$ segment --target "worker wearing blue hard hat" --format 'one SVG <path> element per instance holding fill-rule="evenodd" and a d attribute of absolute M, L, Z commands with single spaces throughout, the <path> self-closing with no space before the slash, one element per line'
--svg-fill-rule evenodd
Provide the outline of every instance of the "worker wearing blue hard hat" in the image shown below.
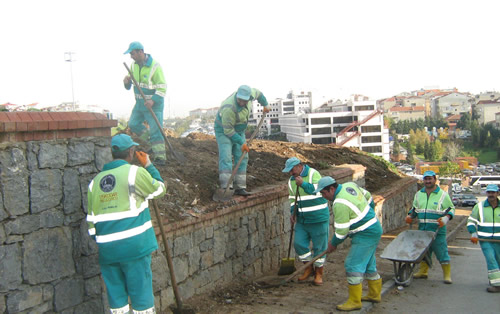
<path fill-rule="evenodd" d="M 294 239 L 294 248 L 300 260 L 304 263 L 311 261 L 314 257 L 318 256 L 328 248 L 328 242 L 329 220 L 330 215 L 327 201 L 315 190 L 317 185 L 321 178 L 321 174 L 315 169 L 306 164 L 304 164 L 296 157 L 291 157 L 285 162 L 285 166 L 282 172 L 290 174 L 288 185 L 290 208 L 291 215 L 290 218 L 291 225 L 295 224 Z M 313 284 L 319 286 L 323 284 L 323 273 L 326 257 L 324 256 L 315 260 L 314 264 L 306 268 L 304 272 L 297 280 L 302 281 L 307 280 L 310 276 L 314 276 Z"/>
<path fill-rule="evenodd" d="M 233 184 L 229 180 L 233 171 L 233 158 L 235 165 L 244 153 L 245 154 L 240 165 L 236 171 L 234 178 L 234 190 L 236 195 L 246 196 L 250 194 L 246 190 L 246 177 L 249 149 L 245 139 L 245 134 L 251 113 L 254 112 L 254 118 L 260 117 L 263 114 L 269 112 L 269 106 L 267 100 L 262 92 L 255 88 L 252 88 L 246 85 L 241 85 L 236 91 L 223 101 L 217 113 L 214 125 L 215 134 L 219 152 L 219 184 L 220 188 L 225 189 L 228 184 Z M 262 108 L 252 112 L 252 105 L 254 99 L 262 106 Z M 261 114 L 255 114 L 261 111 Z"/>
<path fill-rule="evenodd" d="M 348 300 L 343 304 L 337 306 L 337 310 L 348 311 L 361 309 L 363 301 L 379 303 L 381 299 L 382 280 L 377 270 L 375 252 L 383 232 L 374 210 L 375 205 L 371 193 L 352 182 L 340 184 L 332 177 L 326 176 L 319 180 L 315 193 L 320 192 L 325 199 L 333 202 L 332 207 L 334 218 L 335 233 L 328 245 L 328 252 L 333 252 L 347 237 L 351 238 L 351 248 L 344 262 L 347 278 L 349 294 Z M 362 297 L 362 282 L 366 278 L 368 282 L 368 294 Z"/>
<path fill-rule="evenodd" d="M 151 55 L 144 52 L 144 46 L 139 42 L 136 41 L 129 44 L 128 48 L 124 54 L 129 54 L 134 61 L 130 67 L 132 73 L 146 99 L 143 98 L 138 88 L 134 85 L 135 104 L 128 123 L 129 129 L 145 142 L 149 142 L 153 156 L 154 165 L 163 166 L 166 164 L 166 159 L 165 140 L 159 127 L 149 109 L 151 109 L 162 127 L 163 123 L 164 99 L 166 95 L 166 84 L 162 68 L 158 62 Z M 123 80 L 125 89 L 130 90 L 132 86 L 132 78 L 128 75 Z M 149 131 L 144 124 L 145 120 L 149 126 Z"/>
<path fill-rule="evenodd" d="M 408 213 L 406 220 L 408 224 L 412 223 L 415 218 L 418 218 L 419 224 L 419 230 L 438 232 L 428 251 L 429 260 L 430 262 L 434 252 L 436 257 L 440 263 L 443 271 L 443 282 L 447 284 L 452 284 L 450 258 L 446 238 L 446 223 L 453 218 L 455 210 L 454 205 L 448 193 L 441 189 L 437 184 L 437 179 L 435 171 L 426 171 L 423 175 L 424 188 L 416 192 L 414 197 L 413 206 Z M 429 264 L 425 261 L 421 261 L 419 270 L 413 277 L 419 279 L 426 279 L 428 276 Z M 446 213 L 449 208 L 450 210 Z"/>
<path fill-rule="evenodd" d="M 492 293 L 500 293 L 500 213 L 499 187 L 495 184 L 489 184 L 486 188 L 487 199 L 482 202 L 477 203 L 474 207 L 468 219 L 467 228 L 471 236 L 471 242 L 475 244 L 480 243 L 481 249 L 486 260 L 488 278 L 490 285 L 486 290 Z"/>

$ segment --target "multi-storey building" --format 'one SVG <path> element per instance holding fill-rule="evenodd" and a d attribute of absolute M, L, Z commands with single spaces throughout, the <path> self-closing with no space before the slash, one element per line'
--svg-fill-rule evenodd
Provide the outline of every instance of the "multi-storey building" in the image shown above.
<path fill-rule="evenodd" d="M 219 109 L 219 107 L 212 107 L 214 108 L 203 109 L 205 108 L 200 108 L 193 110 L 189 111 L 189 116 L 196 117 L 212 117 L 216 115 Z"/>
<path fill-rule="evenodd" d="M 471 97 L 462 93 L 454 92 L 446 95 L 438 96 L 434 97 L 432 102 L 433 114 L 435 116 L 439 115 L 445 118 L 452 115 L 465 113 L 467 112 L 471 113 Z"/>
<path fill-rule="evenodd" d="M 498 99 L 490 100 L 482 100 L 477 103 L 475 108 L 477 113 L 479 116 L 478 122 L 481 124 L 485 124 L 487 123 L 494 122 L 496 113 L 500 112 L 500 98 L 496 98 Z"/>
<path fill-rule="evenodd" d="M 388 129 L 384 127 L 384 124 L 382 111 L 377 109 L 375 101 L 351 101 L 345 104 L 331 105 L 331 111 L 325 111 L 325 106 L 322 106 L 318 112 L 308 113 L 301 113 L 290 115 L 284 115 L 279 117 L 279 123 L 281 127 L 281 132 L 285 133 L 289 141 L 294 142 L 298 142 L 320 144 L 335 144 L 341 146 L 356 147 L 363 151 L 371 153 L 389 160 L 390 151 L 389 146 L 389 134 Z"/>

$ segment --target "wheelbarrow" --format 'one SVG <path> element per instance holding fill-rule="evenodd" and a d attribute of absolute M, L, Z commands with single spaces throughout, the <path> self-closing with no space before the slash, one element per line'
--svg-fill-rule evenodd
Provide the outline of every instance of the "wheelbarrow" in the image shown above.
<path fill-rule="evenodd" d="M 422 260 L 426 261 L 428 265 L 432 265 L 430 257 L 427 253 L 439 230 L 439 226 L 436 231 L 412 230 L 407 230 L 402 232 L 385 248 L 380 257 L 385 259 L 392 260 L 395 274 L 394 280 L 397 286 L 401 286 L 408 287 L 412 281 L 414 269 Z M 444 217 L 452 208 L 448 208 L 443 215 Z"/>

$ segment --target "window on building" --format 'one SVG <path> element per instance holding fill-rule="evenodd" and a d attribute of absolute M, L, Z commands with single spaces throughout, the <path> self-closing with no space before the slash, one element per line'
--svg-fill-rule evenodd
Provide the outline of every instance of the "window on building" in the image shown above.
<path fill-rule="evenodd" d="M 382 146 L 365 146 L 367 147 L 362 147 L 362 151 L 372 153 L 381 153 L 382 151 Z"/>
<path fill-rule="evenodd" d="M 362 136 L 361 139 L 361 143 L 371 143 L 380 142 L 382 141 L 381 136 Z"/>
<path fill-rule="evenodd" d="M 331 128 L 329 127 L 326 127 L 322 128 L 313 128 L 311 129 L 312 135 L 325 134 L 331 134 Z"/>
<path fill-rule="evenodd" d="M 361 126 L 361 132 L 364 133 L 377 132 L 381 132 L 381 127 L 380 125 L 377 125 L 373 126 Z"/>
<path fill-rule="evenodd" d="M 354 121 L 352 120 L 357 121 L 357 117 L 347 116 L 345 117 L 335 117 L 333 118 L 333 122 L 334 124 L 341 123 L 351 123 Z"/>
<path fill-rule="evenodd" d="M 323 124 L 331 124 L 331 118 L 329 117 L 325 117 L 327 118 L 311 118 L 311 123 L 312 125 Z"/>
<path fill-rule="evenodd" d="M 331 144 L 332 142 L 332 138 L 330 137 L 326 137 L 322 138 L 312 138 L 312 143 L 315 144 Z"/>
<path fill-rule="evenodd" d="M 374 106 L 372 105 L 368 105 L 364 106 L 359 106 L 355 107 L 357 111 L 368 110 L 374 110 Z"/>
<path fill-rule="evenodd" d="M 271 123 L 273 124 L 276 123 L 276 125 L 279 121 L 279 119 L 271 119 Z"/>

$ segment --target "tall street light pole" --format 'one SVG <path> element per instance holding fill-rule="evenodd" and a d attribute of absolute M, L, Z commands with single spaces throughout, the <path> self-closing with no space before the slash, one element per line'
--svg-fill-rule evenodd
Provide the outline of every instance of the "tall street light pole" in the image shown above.
<path fill-rule="evenodd" d="M 74 94 L 73 77 L 72 66 L 72 62 L 75 61 L 72 57 L 75 52 L 66 52 L 64 53 L 65 57 L 65 61 L 70 63 L 71 84 L 72 94 L 72 103 L 73 111 L 75 111 L 76 110 L 75 105 Z"/>

